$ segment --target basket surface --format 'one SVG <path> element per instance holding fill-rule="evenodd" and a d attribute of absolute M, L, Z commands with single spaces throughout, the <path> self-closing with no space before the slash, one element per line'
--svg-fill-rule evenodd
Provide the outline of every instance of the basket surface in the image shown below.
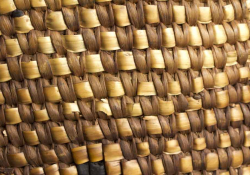
<path fill-rule="evenodd" d="M 163 175 L 185 174 L 202 175 L 250 175 L 250 49 L 250 0 L 129 0 L 0 0 L 0 174 L 31 175 L 120 175 Z"/>

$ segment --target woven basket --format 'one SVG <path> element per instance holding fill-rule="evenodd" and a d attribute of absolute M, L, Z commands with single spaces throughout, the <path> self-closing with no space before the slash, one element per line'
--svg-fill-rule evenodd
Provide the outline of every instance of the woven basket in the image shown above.
<path fill-rule="evenodd" d="M 250 0 L 112 0 L 0 0 L 0 175 L 113 175 L 180 175 L 184 174 L 197 175 L 250 175 L 250 32 Z"/>

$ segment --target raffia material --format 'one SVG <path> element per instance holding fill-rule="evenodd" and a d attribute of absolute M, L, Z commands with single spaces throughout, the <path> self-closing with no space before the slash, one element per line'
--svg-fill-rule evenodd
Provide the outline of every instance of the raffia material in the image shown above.
<path fill-rule="evenodd" d="M 100 175 L 104 174 L 113 175 L 148 175 L 177 174 L 212 175 L 250 175 L 250 88 L 249 84 L 250 74 L 250 43 L 249 39 L 250 17 L 250 0 L 215 1 L 209 0 L 180 1 L 166 0 L 155 1 L 93 0 L 0 0 L 0 152 L 0 173 L 6 174 L 27 175 Z"/>

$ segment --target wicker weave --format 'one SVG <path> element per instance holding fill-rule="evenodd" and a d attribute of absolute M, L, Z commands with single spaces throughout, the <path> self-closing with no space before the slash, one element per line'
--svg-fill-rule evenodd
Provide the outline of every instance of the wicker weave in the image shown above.
<path fill-rule="evenodd" d="M 184 174 L 201 175 L 250 175 L 250 39 L 250 0 L 157 0 L 127 0 L 0 0 L 0 174 L 31 175 L 120 175 L 164 175 Z"/>

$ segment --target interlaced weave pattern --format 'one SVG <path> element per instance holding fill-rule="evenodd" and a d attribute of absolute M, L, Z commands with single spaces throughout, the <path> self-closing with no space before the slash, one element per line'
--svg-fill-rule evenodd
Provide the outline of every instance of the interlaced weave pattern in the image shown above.
<path fill-rule="evenodd" d="M 0 174 L 29 175 L 145 175 L 181 175 L 185 174 L 200 175 L 250 175 L 250 39 L 250 0 L 112 0 L 0 0 Z"/>

